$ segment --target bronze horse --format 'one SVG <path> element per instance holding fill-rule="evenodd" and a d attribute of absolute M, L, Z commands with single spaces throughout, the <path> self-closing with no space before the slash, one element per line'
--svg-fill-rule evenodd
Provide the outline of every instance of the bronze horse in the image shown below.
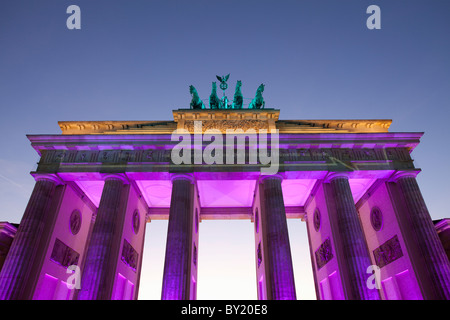
<path fill-rule="evenodd" d="M 256 92 L 255 98 L 250 103 L 248 108 L 251 109 L 263 109 L 265 105 L 265 102 L 262 96 L 262 92 L 264 91 L 265 84 L 261 84 L 258 88 Z"/>
<path fill-rule="evenodd" d="M 192 96 L 192 99 L 190 104 L 190 108 L 193 109 L 205 109 L 205 107 L 199 96 L 197 91 L 194 86 L 190 85 L 190 92 Z"/>

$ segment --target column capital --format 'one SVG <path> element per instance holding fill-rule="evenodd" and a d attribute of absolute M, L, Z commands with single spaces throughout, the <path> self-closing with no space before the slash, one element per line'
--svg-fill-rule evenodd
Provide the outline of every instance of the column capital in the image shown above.
<path fill-rule="evenodd" d="M 54 182 L 57 185 L 64 185 L 65 183 L 62 179 L 55 174 L 41 173 L 31 173 L 31 174 L 37 182 L 38 181 L 46 180 Z"/>
<path fill-rule="evenodd" d="M 281 182 L 283 181 L 284 177 L 282 175 L 278 174 L 275 174 L 271 175 L 260 175 L 259 180 L 260 183 L 266 181 L 264 180 L 272 179 L 276 179 L 280 181 Z"/>
<path fill-rule="evenodd" d="M 324 181 L 326 183 L 328 183 L 338 178 L 344 178 L 348 180 L 350 172 L 327 172 L 329 173 L 325 176 Z"/>
<path fill-rule="evenodd" d="M 103 176 L 102 177 L 105 182 L 109 180 L 121 180 L 123 183 L 128 184 L 129 184 L 129 180 L 128 179 L 125 175 L 126 174 L 118 173 L 106 173 L 101 175 Z"/>
<path fill-rule="evenodd" d="M 193 184 L 195 180 L 193 174 L 189 174 L 183 173 L 184 174 L 178 173 L 171 175 L 171 181 L 172 183 L 177 180 L 187 180 L 191 182 Z"/>
<path fill-rule="evenodd" d="M 387 181 L 390 182 L 396 182 L 400 179 L 406 177 L 410 177 L 415 178 L 418 174 L 421 171 L 417 169 L 415 170 L 411 170 L 397 171 L 392 174 L 388 179 Z"/>

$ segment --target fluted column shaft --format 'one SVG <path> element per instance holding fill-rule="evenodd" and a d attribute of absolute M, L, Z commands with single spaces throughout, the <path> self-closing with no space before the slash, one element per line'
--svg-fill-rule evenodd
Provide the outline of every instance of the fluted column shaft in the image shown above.
<path fill-rule="evenodd" d="M 116 247 L 115 242 L 118 238 L 115 231 L 122 226 L 117 225 L 123 223 L 121 216 L 121 198 L 124 182 L 122 179 L 116 177 L 106 178 L 91 237 L 88 247 L 84 270 L 82 272 L 81 288 L 77 298 L 80 300 L 110 300 L 112 293 L 113 277 L 112 273 L 115 269 L 114 265 L 117 263 L 117 257 L 111 253 L 112 248 Z"/>
<path fill-rule="evenodd" d="M 55 180 L 47 179 L 39 179 L 36 183 L 14 239 L 0 274 L 0 299 L 5 300 L 28 299 L 32 297 L 23 297 L 24 291 L 33 262 L 40 243 L 46 217 L 49 213 L 51 204 L 55 191 L 55 189 L 58 184 Z"/>
<path fill-rule="evenodd" d="M 414 176 L 400 176 L 397 181 L 407 206 L 409 212 L 408 216 L 412 226 L 421 255 L 426 262 L 425 264 L 429 274 L 429 278 L 434 291 L 435 296 L 429 298 L 444 300 L 450 300 L 450 264 L 437 233 L 416 180 Z"/>
<path fill-rule="evenodd" d="M 162 293 L 162 300 L 185 300 L 189 299 L 190 287 L 190 256 L 192 239 L 193 197 L 194 195 L 192 181 L 188 178 L 184 176 L 176 176 L 173 180 L 172 193 L 166 246 Z"/>
<path fill-rule="evenodd" d="M 341 260 L 344 268 L 344 292 L 347 300 L 380 300 L 378 291 L 367 287 L 367 268 L 372 264 L 366 244 L 364 234 L 359 219 L 354 202 L 348 179 L 346 176 L 338 176 L 329 181 L 331 187 L 336 213 L 336 218 L 340 242 L 341 251 L 343 256 Z"/>
<path fill-rule="evenodd" d="M 263 239 L 266 252 L 266 259 L 265 266 L 268 273 L 267 281 L 269 282 L 268 289 L 268 298 L 274 300 L 295 300 L 296 296 L 293 269 L 289 239 L 285 209 L 281 186 L 281 179 L 275 176 L 266 178 L 262 181 L 263 189 L 263 199 L 264 207 L 261 212 L 264 216 Z"/>

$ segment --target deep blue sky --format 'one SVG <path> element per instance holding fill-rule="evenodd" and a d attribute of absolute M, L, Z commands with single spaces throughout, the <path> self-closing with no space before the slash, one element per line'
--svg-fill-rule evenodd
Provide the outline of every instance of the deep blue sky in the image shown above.
<path fill-rule="evenodd" d="M 244 97 L 251 98 L 260 82 L 266 84 L 264 95 L 267 106 L 281 109 L 281 119 L 386 118 L 393 119 L 392 131 L 425 131 L 422 143 L 413 154 L 418 166 L 423 169 L 419 181 L 433 217 L 450 216 L 446 206 L 450 176 L 446 163 L 449 153 L 446 143 L 450 136 L 448 128 L 450 92 L 450 1 L 370 1 L 356 0 L 334 1 L 165 1 L 20 1 L 2 0 L 0 4 L 0 151 L 0 174 L 29 190 L 34 181 L 27 176 L 37 159 L 26 138 L 26 133 L 60 133 L 57 120 L 171 120 L 173 108 L 187 107 L 190 101 L 188 85 L 194 85 L 203 99 L 207 98 L 216 75 L 231 73 L 229 84 L 232 91 L 236 80 L 242 80 Z M 23 201 L 15 203 L 18 186 L 2 187 L 0 195 L 0 213 L 5 220 L 14 220 L 10 214 L 20 215 L 25 205 Z M 367 30 L 366 25 L 366 9 L 371 3 L 381 7 L 382 30 Z M 66 9 L 71 3 L 80 6 L 82 15 L 81 30 L 67 30 L 66 25 Z"/>
<path fill-rule="evenodd" d="M 0 6 L 0 220 L 19 222 L 35 182 L 29 175 L 38 159 L 25 134 L 60 133 L 57 120 L 171 120 L 171 109 L 189 106 L 190 99 L 188 85 L 194 85 L 203 99 L 208 98 L 214 76 L 230 73 L 230 91 L 234 90 L 235 80 L 243 80 L 242 92 L 246 98 L 251 98 L 260 83 L 264 83 L 266 106 L 281 109 L 280 119 L 326 119 L 377 118 L 394 120 L 390 131 L 414 131 L 425 132 L 421 145 L 412 153 L 417 166 L 423 169 L 418 180 L 433 218 L 449 217 L 450 171 L 447 166 L 449 133 L 450 69 L 450 0 L 406 1 L 393 0 L 291 1 L 87 1 L 39 1 L 1 0 Z M 73 3 L 81 7 L 81 30 L 67 30 L 66 25 L 66 8 Z M 368 30 L 366 26 L 366 9 L 371 3 L 381 7 L 381 30 Z"/>

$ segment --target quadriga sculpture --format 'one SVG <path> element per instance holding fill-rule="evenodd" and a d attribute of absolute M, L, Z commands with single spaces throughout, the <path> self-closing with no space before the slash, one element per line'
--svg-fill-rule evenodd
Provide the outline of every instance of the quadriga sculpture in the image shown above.
<path fill-rule="evenodd" d="M 199 96 L 197 91 L 194 86 L 190 85 L 190 92 L 192 96 L 192 99 L 190 104 L 190 108 L 193 109 L 205 109 L 205 107 Z"/>
<path fill-rule="evenodd" d="M 243 105 L 243 96 L 241 90 L 242 82 L 239 80 L 238 79 L 236 86 L 233 102 L 233 109 L 242 109 Z"/>
<path fill-rule="evenodd" d="M 210 109 L 219 109 L 220 105 L 220 99 L 218 98 L 217 91 L 217 86 L 216 82 L 212 82 L 212 91 L 209 100 Z"/>
<path fill-rule="evenodd" d="M 249 106 L 249 109 L 260 109 L 264 108 L 265 104 L 265 102 L 262 96 L 262 92 L 264 91 L 264 84 L 261 84 L 258 88 L 256 92 L 255 98 L 252 100 Z"/>

